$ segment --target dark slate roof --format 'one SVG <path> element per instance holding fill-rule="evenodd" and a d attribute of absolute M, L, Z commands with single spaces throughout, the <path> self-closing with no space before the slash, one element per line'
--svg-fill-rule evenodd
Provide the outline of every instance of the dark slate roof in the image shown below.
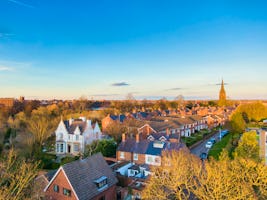
<path fill-rule="evenodd" d="M 155 144 L 153 143 L 158 141 L 152 141 L 150 143 L 149 141 L 148 149 L 147 147 L 146 154 L 151 155 L 160 156 L 162 151 L 166 146 L 168 143 L 163 142 L 161 143 L 164 143 L 163 148 L 155 148 L 153 145 Z"/>
<path fill-rule="evenodd" d="M 126 118 L 126 116 L 124 115 L 119 115 L 119 121 L 122 123 Z"/>
<path fill-rule="evenodd" d="M 148 115 L 150 115 L 146 112 L 140 112 L 140 114 L 142 117 L 143 118 L 147 118 Z"/>
<path fill-rule="evenodd" d="M 110 115 L 110 118 L 115 121 L 117 120 L 122 123 L 126 118 L 126 115 L 122 114 L 118 115 Z"/>
<path fill-rule="evenodd" d="M 167 134 L 164 133 L 153 133 L 149 135 L 152 135 L 155 140 L 159 140 L 163 135 L 167 140 L 169 137 Z"/>
<path fill-rule="evenodd" d="M 112 186 L 118 182 L 110 167 L 108 166 L 101 153 L 97 153 L 97 154 L 82 160 L 78 160 L 64 165 L 62 167 L 64 170 L 79 199 L 80 200 L 86 200 L 90 199 L 104 191 L 99 191 L 94 181 L 99 178 L 103 176 L 107 177 L 108 188 L 107 189 Z"/>
<path fill-rule="evenodd" d="M 149 144 L 149 140 L 142 140 L 139 142 L 137 144 L 134 138 L 130 138 L 125 141 L 126 142 L 121 142 L 119 146 L 118 147 L 118 151 L 130 152 L 134 152 L 140 154 L 145 154 L 146 152 L 146 150 Z"/>
<path fill-rule="evenodd" d="M 69 122 L 70 121 L 66 120 L 64 121 L 63 121 L 65 125 L 65 126 L 67 129 L 68 131 L 69 127 Z"/>
<path fill-rule="evenodd" d="M 136 153 L 140 154 L 157 155 L 161 155 L 162 151 L 165 150 L 165 151 L 178 150 L 181 148 L 186 147 L 186 145 L 180 142 L 181 143 L 173 143 L 168 141 L 164 142 L 161 143 L 165 144 L 163 146 L 163 148 L 158 148 L 154 147 L 154 142 L 158 142 L 160 141 L 141 140 L 140 142 L 136 143 L 135 139 L 131 138 L 130 138 L 125 141 L 126 142 L 121 142 L 117 149 L 118 151 Z"/>
<path fill-rule="evenodd" d="M 74 132 L 77 126 L 78 126 L 81 132 L 82 133 L 83 133 L 87 125 L 87 123 L 81 120 L 79 120 L 75 119 L 70 126 L 69 121 L 64 121 L 65 126 L 67 130 L 69 133 L 70 134 L 74 134 Z"/>
<path fill-rule="evenodd" d="M 138 117 L 137 113 L 131 113 L 131 114 L 136 120 Z"/>
<path fill-rule="evenodd" d="M 110 118 L 115 121 L 116 120 L 118 119 L 118 116 L 114 115 L 110 115 Z"/>
<path fill-rule="evenodd" d="M 169 137 L 170 140 L 171 138 L 174 139 L 179 139 L 179 135 L 177 134 L 170 134 Z"/>
<path fill-rule="evenodd" d="M 57 170 L 52 170 L 48 172 L 45 174 L 45 176 L 49 182 L 50 182 L 50 181 L 54 176 L 56 174 Z"/>

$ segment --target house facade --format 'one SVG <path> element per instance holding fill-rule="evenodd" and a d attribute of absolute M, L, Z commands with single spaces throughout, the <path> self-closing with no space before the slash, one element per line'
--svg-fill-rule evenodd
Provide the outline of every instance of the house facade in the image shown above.
<path fill-rule="evenodd" d="M 81 117 L 78 119 L 70 119 L 65 121 L 61 120 L 55 132 L 56 138 L 56 154 L 67 154 L 65 153 L 76 155 L 80 153 L 84 153 L 85 146 L 92 143 L 95 140 L 100 140 L 102 137 L 102 133 L 97 122 L 96 123 L 92 125 L 92 124 L 91 120 L 87 120 L 85 117 Z"/>
<path fill-rule="evenodd" d="M 185 144 L 182 143 L 177 140 L 173 141 L 169 139 L 170 135 L 159 134 L 149 135 L 147 139 L 141 139 L 140 141 L 140 133 L 139 133 L 135 135 L 135 138 L 126 138 L 125 134 L 122 135 L 122 141 L 118 147 L 117 150 L 116 154 L 118 162 L 119 161 L 129 161 L 136 164 L 140 165 L 145 164 L 151 166 L 161 166 L 161 161 L 162 153 L 165 151 L 177 151 L 181 149 L 182 148 L 186 148 Z"/>
<path fill-rule="evenodd" d="M 56 173 L 48 184 L 45 189 L 45 193 L 46 199 L 53 200 L 112 200 L 116 199 L 116 184 L 118 181 L 111 169 L 107 164 L 103 157 L 101 153 L 99 153 L 94 155 L 83 160 L 78 160 L 64 165 L 59 168 Z"/>

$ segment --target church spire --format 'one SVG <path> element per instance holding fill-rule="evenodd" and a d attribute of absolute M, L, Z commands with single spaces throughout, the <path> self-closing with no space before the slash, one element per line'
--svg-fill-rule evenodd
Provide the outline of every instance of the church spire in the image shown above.
<path fill-rule="evenodd" d="M 226 105 L 226 94 L 224 86 L 224 82 L 222 78 L 220 93 L 219 94 L 219 106 L 223 106 Z"/>

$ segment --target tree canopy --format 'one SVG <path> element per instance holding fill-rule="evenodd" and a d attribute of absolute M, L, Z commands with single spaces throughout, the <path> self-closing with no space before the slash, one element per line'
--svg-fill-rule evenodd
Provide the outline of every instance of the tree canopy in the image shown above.
<path fill-rule="evenodd" d="M 245 132 L 242 136 L 238 144 L 238 146 L 235 151 L 235 156 L 244 158 L 253 159 L 256 161 L 258 161 L 260 160 L 259 153 L 259 145 L 257 139 L 257 133 L 253 131 L 249 132 Z"/>
<path fill-rule="evenodd" d="M 188 199 L 216 200 L 227 199 L 267 199 L 267 167 L 260 162 L 256 162 L 251 159 L 245 159 L 240 157 L 230 160 L 226 151 L 224 151 L 220 157 L 219 161 L 212 159 L 202 162 L 196 157 L 183 149 L 182 151 L 169 153 L 163 156 L 163 162 L 161 162 L 166 164 L 153 169 L 153 174 L 142 194 L 142 199 L 148 200 L 152 199 L 159 200 L 164 200 L 169 199 L 173 200 Z"/>

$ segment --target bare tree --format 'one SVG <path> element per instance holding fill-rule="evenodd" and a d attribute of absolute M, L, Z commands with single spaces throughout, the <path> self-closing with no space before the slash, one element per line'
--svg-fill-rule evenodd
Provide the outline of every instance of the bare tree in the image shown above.
<path fill-rule="evenodd" d="M 38 163 L 26 163 L 25 160 L 19 160 L 14 150 L 12 149 L 11 149 L 8 154 L 3 161 L 0 162 L 0 186 L 1 184 L 0 191 L 0 199 L 10 199 L 15 200 L 26 199 L 30 199 L 31 192 L 30 187 L 32 183 L 35 176 L 37 175 Z"/>

